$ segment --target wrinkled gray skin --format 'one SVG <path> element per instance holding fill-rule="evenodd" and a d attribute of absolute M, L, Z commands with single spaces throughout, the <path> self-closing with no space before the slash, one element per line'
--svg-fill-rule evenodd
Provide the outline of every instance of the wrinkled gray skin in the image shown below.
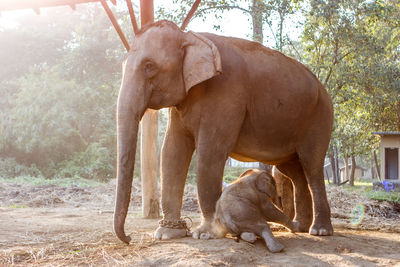
<path fill-rule="evenodd" d="M 279 252 L 283 250 L 284 246 L 276 240 L 271 231 L 267 221 L 278 223 L 283 225 L 292 231 L 298 231 L 298 223 L 293 221 L 273 204 L 278 198 L 276 187 L 273 177 L 267 172 L 254 169 L 244 172 L 236 181 L 225 188 L 216 206 L 215 223 L 217 231 L 215 231 L 214 236 L 201 236 L 201 238 L 216 237 L 222 237 L 228 232 L 235 236 L 239 236 L 246 241 L 250 242 L 254 242 L 257 235 L 263 238 L 268 248 L 271 252 Z"/>
<path fill-rule="evenodd" d="M 212 232 L 216 203 L 220 196 L 225 163 L 228 156 L 243 161 L 255 161 L 274 165 L 292 180 L 295 190 L 295 219 L 300 225 L 300 230 L 315 235 L 331 235 L 333 231 L 323 177 L 324 158 L 329 144 L 333 119 L 333 109 L 329 95 L 317 78 L 303 65 L 277 51 L 267 48 L 256 42 L 204 33 L 182 32 L 173 22 L 161 21 L 144 27 L 134 38 L 127 58 L 123 65 L 123 77 L 118 99 L 117 112 L 117 190 L 114 218 L 114 229 L 117 237 L 128 244 L 131 239 L 125 234 L 124 225 L 129 205 L 136 150 L 137 136 L 139 123 L 146 110 L 170 107 L 168 125 L 161 153 L 161 201 L 164 220 L 175 221 L 180 219 L 184 186 L 193 153 L 196 149 L 198 198 L 203 217 L 201 225 L 194 230 L 193 237 L 198 237 L 203 233 Z M 155 238 L 166 239 L 186 236 L 186 230 L 160 227 L 155 231 Z"/>

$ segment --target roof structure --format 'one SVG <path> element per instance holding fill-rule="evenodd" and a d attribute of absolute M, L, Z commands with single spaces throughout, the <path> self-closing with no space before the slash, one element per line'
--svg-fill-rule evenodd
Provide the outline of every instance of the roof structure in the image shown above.
<path fill-rule="evenodd" d="M 129 51 L 130 47 L 128 42 L 113 13 L 109 7 L 106 0 L 2 0 L 0 3 L 0 13 L 3 11 L 7 11 L 25 9 L 33 9 L 39 16 L 40 12 L 40 8 L 63 6 L 69 6 L 73 9 L 76 10 L 76 5 L 81 4 L 95 2 L 100 2 L 102 5 L 117 32 L 127 51 Z M 127 5 L 131 20 L 134 33 L 136 34 L 139 30 L 132 4 L 131 0 L 125 0 Z M 181 26 L 181 29 L 184 30 L 193 16 L 201 1 L 202 0 L 196 0 Z M 145 5 L 152 4 L 152 0 L 146 1 L 141 0 L 141 4 Z M 109 0 L 115 5 L 116 5 L 116 0 Z M 141 9 L 141 16 L 142 14 L 143 9 Z M 148 14 L 145 11 L 144 14 Z M 152 21 L 155 19 L 152 17 Z M 147 7 L 144 8 L 146 11 Z"/>
<path fill-rule="evenodd" d="M 100 2 L 102 5 L 112 23 L 118 34 L 127 51 L 129 51 L 130 47 L 128 42 L 113 13 L 109 7 L 106 0 L 4 0 L 0 2 L 0 11 L 7 11 L 25 9 L 33 9 L 40 16 L 40 8 L 52 7 L 63 6 L 69 6 L 75 10 L 77 4 L 81 4 L 95 2 Z M 126 0 L 130 16 L 131 16 L 132 24 L 135 34 L 138 30 L 136 19 L 133 10 L 131 0 Z M 109 0 L 115 5 L 116 5 L 116 0 Z"/>
<path fill-rule="evenodd" d="M 374 135 L 385 136 L 389 136 L 387 135 L 395 136 L 399 135 L 400 137 L 400 132 L 394 131 L 383 131 L 379 132 L 372 132 L 370 133 Z"/>
<path fill-rule="evenodd" d="M 71 8 L 75 9 L 76 5 L 79 4 L 87 3 L 92 2 L 99 2 L 102 0 L 4 0 L 0 2 L 0 11 L 4 11 L 24 9 L 33 9 L 37 11 L 41 8 L 49 7 L 64 6 L 68 5 L 72 7 Z M 116 4 L 116 0 L 111 0 L 111 1 L 114 5 Z"/>

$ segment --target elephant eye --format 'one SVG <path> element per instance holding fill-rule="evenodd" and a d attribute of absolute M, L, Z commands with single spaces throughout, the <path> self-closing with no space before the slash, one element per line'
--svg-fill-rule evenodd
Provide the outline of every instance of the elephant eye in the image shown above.
<path fill-rule="evenodd" d="M 149 78 L 154 76 L 158 71 L 158 69 L 156 65 L 154 65 L 156 64 L 150 61 L 146 61 L 144 64 L 144 71 L 145 75 Z"/>

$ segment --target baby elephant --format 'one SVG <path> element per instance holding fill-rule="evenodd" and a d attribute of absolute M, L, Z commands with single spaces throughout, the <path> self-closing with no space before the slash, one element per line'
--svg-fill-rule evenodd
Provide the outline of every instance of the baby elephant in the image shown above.
<path fill-rule="evenodd" d="M 281 252 L 285 247 L 275 239 L 266 221 L 275 222 L 283 225 L 293 231 L 298 231 L 298 225 L 295 223 L 272 203 L 277 201 L 277 194 L 275 182 L 272 176 L 267 172 L 254 169 L 246 171 L 240 175 L 239 179 L 226 187 L 217 203 L 216 209 L 215 220 L 216 225 L 221 229 L 217 236 L 223 236 L 228 232 L 235 236 L 240 236 L 244 240 L 253 243 L 258 235 L 265 240 L 266 245 L 271 252 Z"/>

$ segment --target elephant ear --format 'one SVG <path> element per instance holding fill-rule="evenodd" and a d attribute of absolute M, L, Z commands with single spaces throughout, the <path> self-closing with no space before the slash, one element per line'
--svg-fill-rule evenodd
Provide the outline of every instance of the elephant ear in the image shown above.
<path fill-rule="evenodd" d="M 218 50 L 214 43 L 205 37 L 199 34 L 192 32 L 186 32 L 185 35 L 183 45 L 185 52 L 184 60 L 183 65 L 183 74 L 185 85 L 186 93 L 194 86 L 217 75 L 218 75 L 222 72 L 221 63 L 221 58 Z"/>
<path fill-rule="evenodd" d="M 248 176 L 257 172 L 257 170 L 253 169 L 249 169 L 245 171 L 241 174 L 240 174 L 239 178 L 241 178 L 247 176 Z"/>
<path fill-rule="evenodd" d="M 256 178 L 256 187 L 259 191 L 268 195 L 268 197 L 272 197 L 276 188 L 275 182 L 271 175 L 270 175 L 264 171 L 261 171 Z"/>

